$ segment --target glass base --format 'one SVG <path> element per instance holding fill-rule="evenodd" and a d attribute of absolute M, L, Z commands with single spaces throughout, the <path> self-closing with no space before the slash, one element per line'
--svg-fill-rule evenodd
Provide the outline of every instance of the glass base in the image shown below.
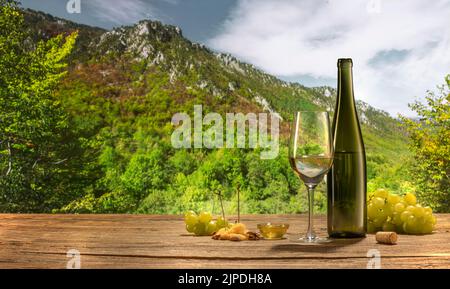
<path fill-rule="evenodd" d="M 310 236 L 303 236 L 301 237 L 297 236 L 293 236 L 289 238 L 289 241 L 295 243 L 314 244 L 319 244 L 328 243 L 332 241 L 333 240 L 326 237 Z"/>

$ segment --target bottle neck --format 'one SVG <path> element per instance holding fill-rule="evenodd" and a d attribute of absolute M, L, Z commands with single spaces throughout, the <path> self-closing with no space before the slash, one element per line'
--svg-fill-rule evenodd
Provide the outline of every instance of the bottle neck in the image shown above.
<path fill-rule="evenodd" d="M 351 63 L 341 63 L 338 68 L 338 90 L 337 95 L 339 103 L 339 107 L 349 107 L 351 108 L 355 107 L 354 99 L 353 84 L 352 66 Z"/>
<path fill-rule="evenodd" d="M 364 152 L 364 146 L 354 98 L 353 84 L 352 65 L 351 60 L 342 59 L 338 63 L 338 83 L 337 100 L 333 125 L 333 134 L 335 145 L 335 152 Z"/>

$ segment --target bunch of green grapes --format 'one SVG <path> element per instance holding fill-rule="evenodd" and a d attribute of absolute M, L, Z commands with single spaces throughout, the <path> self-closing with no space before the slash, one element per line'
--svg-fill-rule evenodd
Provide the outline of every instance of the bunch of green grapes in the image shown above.
<path fill-rule="evenodd" d="M 417 203 L 416 196 L 411 193 L 406 193 L 403 197 L 398 195 L 389 193 L 386 189 L 379 189 L 370 195 L 367 208 L 368 222 L 368 232 L 373 233 L 379 231 L 394 231 L 398 233 L 413 234 L 428 234 L 432 232 L 436 223 L 436 218 L 432 213 L 432 209 L 429 207 L 423 207 Z"/>
<path fill-rule="evenodd" d="M 184 219 L 186 226 L 186 230 L 191 233 L 193 233 L 198 236 L 209 236 L 216 232 L 220 229 L 224 227 L 228 227 L 229 225 L 228 221 L 221 216 L 214 220 L 212 214 L 208 212 L 202 212 L 198 215 L 193 211 L 189 211 L 184 214 Z"/>

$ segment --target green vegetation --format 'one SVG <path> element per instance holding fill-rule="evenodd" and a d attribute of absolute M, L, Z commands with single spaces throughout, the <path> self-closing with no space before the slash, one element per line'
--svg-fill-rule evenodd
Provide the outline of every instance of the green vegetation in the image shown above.
<path fill-rule="evenodd" d="M 329 87 L 309 88 L 284 82 L 228 55 L 217 54 L 184 38 L 176 27 L 163 25 L 159 22 L 143 21 L 134 26 L 120 28 L 108 32 L 58 19 L 45 14 L 27 10 L 24 21 L 19 10 L 9 1 L 1 0 L 0 29 L 0 138 L 0 212 L 120 213 L 179 213 L 190 210 L 211 212 L 216 215 L 221 214 L 220 197 L 226 213 L 237 213 L 237 190 L 241 197 L 241 213 L 298 213 L 307 210 L 306 192 L 288 164 L 287 153 L 288 122 L 293 111 L 311 109 L 334 109 L 335 90 Z M 176 112 L 185 112 L 192 116 L 195 104 L 203 104 L 204 113 L 213 111 L 223 115 L 228 112 L 256 113 L 269 110 L 275 111 L 282 116 L 279 156 L 272 160 L 260 160 L 260 149 L 174 149 L 169 139 L 173 130 L 171 119 Z M 369 190 L 385 187 L 396 193 L 405 193 L 415 188 L 410 175 L 412 156 L 408 149 L 406 133 L 396 120 L 360 101 L 358 107 L 367 151 Z M 316 210 L 323 213 L 326 208 L 325 185 L 321 184 L 317 191 Z"/>
<path fill-rule="evenodd" d="M 66 153 L 73 144 L 67 142 L 67 116 L 60 104 L 59 100 L 53 97 L 52 92 L 65 74 L 64 68 L 68 65 L 63 61 L 71 51 L 77 35 L 73 33 L 65 38 L 61 35 L 48 41 L 38 41 L 34 47 L 27 47 L 27 34 L 25 33 L 23 17 L 13 1 L 7 1 L 1 0 L 0 5 L 0 99 L 1 106 L 0 117 L 0 165 L 1 169 L 0 186 L 0 210 L 25 212 L 30 211 L 47 211 L 55 207 L 61 206 L 74 197 L 68 190 L 73 184 L 66 183 L 74 177 L 65 163 L 67 159 Z"/>
<path fill-rule="evenodd" d="M 418 120 L 413 120 L 403 117 L 402 119 L 410 137 L 410 147 L 414 154 L 414 162 L 411 170 L 415 177 L 415 181 L 419 197 L 425 201 L 438 211 L 443 212 L 450 212 L 450 74 L 446 78 L 446 84 L 438 87 L 438 92 L 429 92 L 425 99 L 425 104 L 418 102 L 410 105 L 411 109 L 417 113 L 419 118 Z"/>

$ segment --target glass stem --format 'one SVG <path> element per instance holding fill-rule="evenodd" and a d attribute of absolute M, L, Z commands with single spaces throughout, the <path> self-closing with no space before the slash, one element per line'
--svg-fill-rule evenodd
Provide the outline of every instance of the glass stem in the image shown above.
<path fill-rule="evenodd" d="M 316 236 L 313 229 L 313 220 L 314 200 L 314 192 L 315 186 L 309 185 L 307 185 L 308 194 L 309 214 L 308 230 L 306 235 L 306 239 L 308 240 L 312 240 L 316 238 Z"/>

